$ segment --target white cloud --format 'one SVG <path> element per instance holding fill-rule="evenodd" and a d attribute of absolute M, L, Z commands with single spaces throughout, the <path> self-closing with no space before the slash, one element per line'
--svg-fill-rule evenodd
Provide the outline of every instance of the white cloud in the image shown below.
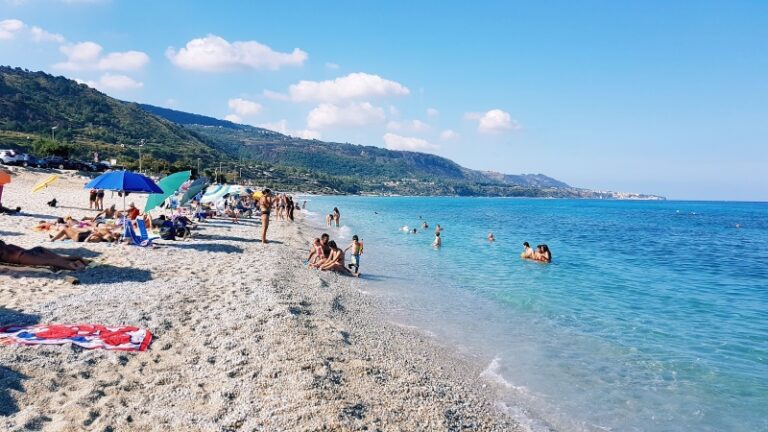
<path fill-rule="evenodd" d="M 269 90 L 264 90 L 263 92 L 264 96 L 268 98 L 269 99 L 283 101 L 289 101 L 290 99 L 291 98 L 287 95 L 282 93 L 276 92 Z"/>
<path fill-rule="evenodd" d="M 388 109 L 391 117 L 395 117 L 396 118 L 400 116 L 400 112 L 399 111 L 394 105 L 390 105 Z"/>
<path fill-rule="evenodd" d="M 428 108 L 426 111 L 428 117 L 435 118 L 433 117 L 438 117 L 440 113 L 437 109 L 433 108 Z"/>
<path fill-rule="evenodd" d="M 320 129 L 330 127 L 356 127 L 379 123 L 385 121 L 385 114 L 382 108 L 374 106 L 368 102 L 362 102 L 358 103 L 351 103 L 342 107 L 328 103 L 321 104 L 308 113 L 307 124 L 310 129 Z"/>
<path fill-rule="evenodd" d="M 100 59 L 96 67 L 101 70 L 119 70 L 123 71 L 140 69 L 149 62 L 149 57 L 146 53 L 138 51 L 128 51 L 124 52 L 116 52 L 110 53 L 105 57 Z"/>
<path fill-rule="evenodd" d="M 478 131 L 481 133 L 491 134 L 505 132 L 519 129 L 520 127 L 519 123 L 512 119 L 509 113 L 499 109 L 493 109 L 483 113 L 470 112 L 465 114 L 465 119 L 470 120 L 478 121 Z"/>
<path fill-rule="evenodd" d="M 289 53 L 283 53 L 275 51 L 268 46 L 255 41 L 236 41 L 231 43 L 221 37 L 211 34 L 203 38 L 192 39 L 182 48 L 177 51 L 171 46 L 166 51 L 166 55 L 174 65 L 184 69 L 212 72 L 241 69 L 262 69 L 277 70 L 284 66 L 301 66 L 308 57 L 307 53 L 298 48 Z"/>
<path fill-rule="evenodd" d="M 260 124 L 257 126 L 263 128 L 281 133 L 285 135 L 288 135 L 305 139 L 320 139 L 322 134 L 318 131 L 306 129 L 304 130 L 292 130 L 288 128 L 287 120 L 284 119 L 277 122 Z"/>
<path fill-rule="evenodd" d="M 114 90 L 119 91 L 138 89 L 143 87 L 143 83 L 135 80 L 125 75 L 105 73 L 97 81 L 85 81 L 77 79 L 77 83 L 82 83 L 102 91 Z"/>
<path fill-rule="evenodd" d="M 326 68 L 331 69 L 339 69 L 340 66 L 338 64 L 330 62 L 326 62 L 325 65 Z"/>
<path fill-rule="evenodd" d="M 140 69 L 149 62 L 149 56 L 143 52 L 137 51 L 115 52 L 109 53 L 105 56 L 100 56 L 103 49 L 99 44 L 90 41 L 61 46 L 59 50 L 67 57 L 67 61 L 54 64 L 54 68 L 73 71 L 88 70 L 108 70 L 123 71 L 136 70 Z"/>
<path fill-rule="evenodd" d="M 387 129 L 395 131 L 405 130 L 415 132 L 428 132 L 431 128 L 429 125 L 422 121 L 418 120 L 405 120 L 403 121 L 389 121 L 387 124 Z"/>
<path fill-rule="evenodd" d="M 458 133 L 450 129 L 446 129 L 448 130 L 443 130 L 440 134 L 440 139 L 444 141 L 448 141 L 456 139 L 459 137 Z"/>
<path fill-rule="evenodd" d="M 303 80 L 289 87 L 289 96 L 291 100 L 299 102 L 313 101 L 326 102 L 336 102 L 350 100 L 358 100 L 373 97 L 378 97 L 408 95 L 411 91 L 401 84 L 394 81 L 384 79 L 379 76 L 365 73 L 353 73 L 346 76 L 324 81 L 309 81 Z"/>
<path fill-rule="evenodd" d="M 236 115 L 244 117 L 247 116 L 251 116 L 259 114 L 263 109 L 262 105 L 256 102 L 248 100 L 241 98 L 237 98 L 228 100 L 228 105 L 231 110 L 233 110 Z"/>
<path fill-rule="evenodd" d="M 15 38 L 16 34 L 25 28 L 25 24 L 21 21 L 16 19 L 7 19 L 0 21 L 0 40 L 9 40 Z"/>
<path fill-rule="evenodd" d="M 383 138 L 387 149 L 394 150 L 417 151 L 425 151 L 437 149 L 439 147 L 423 139 L 412 137 L 407 137 L 398 135 L 391 133 L 386 133 Z"/>
<path fill-rule="evenodd" d="M 61 34 L 51 33 L 37 26 L 33 26 L 30 30 L 32 36 L 32 40 L 36 42 L 48 42 L 65 43 L 65 38 Z"/>
<path fill-rule="evenodd" d="M 243 123 L 243 119 L 239 116 L 235 114 L 229 114 L 225 116 L 224 119 L 231 122 L 236 123 L 242 124 Z"/>

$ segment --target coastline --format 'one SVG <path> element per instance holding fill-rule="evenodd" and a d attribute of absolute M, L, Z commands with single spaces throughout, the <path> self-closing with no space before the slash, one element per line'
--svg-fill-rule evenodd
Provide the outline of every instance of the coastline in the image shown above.
<path fill-rule="evenodd" d="M 99 430 L 448 430 L 514 431 L 522 429 L 490 402 L 494 385 L 481 379 L 481 368 L 440 346 L 425 333 L 389 323 L 376 299 L 365 294 L 357 279 L 309 270 L 301 264 L 310 238 L 319 234 L 301 219 L 295 223 L 272 221 L 269 238 L 275 241 L 265 246 L 256 242 L 259 227 L 252 218 L 236 226 L 223 219 L 203 224 L 193 241 L 165 242 L 155 250 L 101 244 L 45 243 L 46 235 L 27 229 L 45 214 L 83 216 L 90 213 L 80 207 L 87 196 L 80 177 L 66 176 L 51 188 L 63 207 L 46 209 L 44 196 L 28 195 L 32 183 L 42 175 L 20 170 L 2 197 L 7 206 L 21 205 L 31 216 L 0 216 L 0 231 L 5 241 L 27 247 L 43 244 L 63 253 L 68 249 L 94 259 L 97 265 L 76 274 L 81 285 L 63 283 L 61 276 L 42 272 L 9 270 L 0 272 L 0 324 L 35 322 L 126 324 L 149 328 L 156 338 L 146 353 L 124 353 L 59 346 L 43 347 L 0 346 L 0 399 L 5 407 L 0 423 L 5 429 L 74 430 L 84 428 Z M 133 196 L 138 206 L 144 202 Z"/>

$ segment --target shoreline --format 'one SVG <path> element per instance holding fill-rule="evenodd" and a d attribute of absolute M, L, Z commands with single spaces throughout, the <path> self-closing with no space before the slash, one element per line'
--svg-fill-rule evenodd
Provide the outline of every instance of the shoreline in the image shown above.
<path fill-rule="evenodd" d="M 479 366 L 439 345 L 422 331 L 402 327 L 387 320 L 377 300 L 356 288 L 365 281 L 309 270 L 301 264 L 310 238 L 320 234 L 302 220 L 292 224 L 273 220 L 268 234 L 275 241 L 265 246 L 256 242 L 259 227 L 252 218 L 237 226 L 220 219 L 204 224 L 194 240 L 169 242 L 154 250 L 102 244 L 48 243 L 43 246 L 88 253 L 98 264 L 77 274 L 82 285 L 63 284 L 59 275 L 0 272 L 0 323 L 47 322 L 126 324 L 149 328 L 156 338 L 146 353 L 125 353 L 58 346 L 42 347 L 0 346 L 0 400 L 6 405 L 0 423 L 6 429 L 70 430 L 84 428 L 99 430 L 322 430 L 523 430 L 489 400 L 494 384 L 482 380 Z M 24 230 L 46 213 L 59 215 L 70 210 L 75 217 L 89 214 L 78 205 L 87 198 L 86 191 L 76 188 L 81 179 L 69 176 L 51 188 L 64 207 L 47 209 L 43 197 L 25 194 L 36 173 L 20 173 L 6 189 L 2 200 L 9 206 L 19 204 L 33 216 L 0 216 L 0 231 L 7 242 L 28 247 L 45 243 L 45 234 Z"/>

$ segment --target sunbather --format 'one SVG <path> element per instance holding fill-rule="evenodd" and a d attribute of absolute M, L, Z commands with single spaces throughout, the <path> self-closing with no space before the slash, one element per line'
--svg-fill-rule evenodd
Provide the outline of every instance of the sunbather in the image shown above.
<path fill-rule="evenodd" d="M 48 266 L 59 269 L 76 270 L 84 269 L 90 261 L 78 256 L 70 256 L 58 254 L 39 246 L 31 249 L 24 249 L 18 246 L 4 243 L 0 240 L 0 262 L 17 265 L 28 266 Z"/>

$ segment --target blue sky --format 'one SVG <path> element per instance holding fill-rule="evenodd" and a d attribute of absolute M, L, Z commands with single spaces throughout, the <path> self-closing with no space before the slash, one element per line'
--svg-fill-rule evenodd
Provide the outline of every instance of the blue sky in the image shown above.
<path fill-rule="evenodd" d="M 268 127 L 293 135 L 441 154 L 467 167 L 513 173 L 543 173 L 580 187 L 662 194 L 675 199 L 768 200 L 768 1 L 720 1 L 447 2 L 443 1 L 336 2 L 235 2 L 79 0 L 0 0 L 0 63 L 59 74 L 86 82 L 113 96 Z"/>

